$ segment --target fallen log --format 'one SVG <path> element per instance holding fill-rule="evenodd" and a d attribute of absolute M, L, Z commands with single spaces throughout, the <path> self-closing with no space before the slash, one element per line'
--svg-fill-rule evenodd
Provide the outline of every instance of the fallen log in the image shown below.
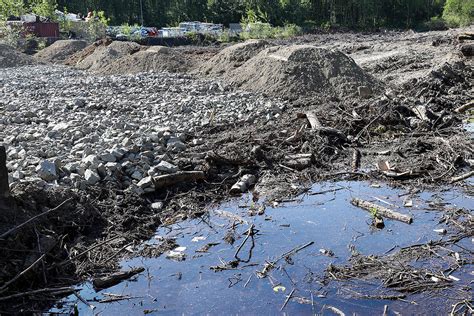
<path fill-rule="evenodd" d="M 289 155 L 285 156 L 285 160 L 282 164 L 287 167 L 298 170 L 303 170 L 310 167 L 313 163 L 314 157 L 312 154 L 300 154 L 296 155 Z"/>
<path fill-rule="evenodd" d="M 463 113 L 473 108 L 474 108 L 474 100 L 469 102 L 468 103 L 463 105 L 459 107 L 454 110 L 457 113 Z"/>
<path fill-rule="evenodd" d="M 366 201 L 354 197 L 351 201 L 352 204 L 367 211 L 376 213 L 377 215 L 410 224 L 413 222 L 413 218 L 411 216 L 399 213 L 385 207 Z"/>
<path fill-rule="evenodd" d="M 306 117 L 308 120 L 310 124 L 312 130 L 316 131 L 323 135 L 327 135 L 334 136 L 338 138 L 344 142 L 348 142 L 348 140 L 345 134 L 339 130 L 334 128 L 321 126 L 322 125 L 314 112 L 307 112 L 303 114 L 298 115 L 300 116 L 298 117 Z"/>
<path fill-rule="evenodd" d="M 127 271 L 125 271 L 117 272 L 107 276 L 97 278 L 93 280 L 93 285 L 96 290 L 105 289 L 113 286 L 138 274 L 146 270 L 142 267 L 139 268 L 135 268 L 131 270 Z"/>
<path fill-rule="evenodd" d="M 172 174 L 164 175 L 153 177 L 154 185 L 156 190 L 176 185 L 185 182 L 194 182 L 200 180 L 204 180 L 206 177 L 203 171 L 184 171 L 183 172 L 179 172 Z"/>
<path fill-rule="evenodd" d="M 474 32 L 464 32 L 466 33 L 462 33 L 458 35 L 458 39 L 459 41 L 470 40 L 474 40 Z"/>
<path fill-rule="evenodd" d="M 462 181 L 471 177 L 474 177 L 474 170 L 465 174 L 455 177 L 451 178 L 451 183 L 455 183 L 461 181 Z"/>
<path fill-rule="evenodd" d="M 242 177 L 238 182 L 234 184 L 230 190 L 230 194 L 241 194 L 247 191 L 250 187 L 256 183 L 256 178 L 254 175 L 249 174 L 242 176 Z"/>

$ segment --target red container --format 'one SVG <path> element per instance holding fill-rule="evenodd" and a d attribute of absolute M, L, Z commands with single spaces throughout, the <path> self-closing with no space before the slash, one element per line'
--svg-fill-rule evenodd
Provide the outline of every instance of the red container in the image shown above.
<path fill-rule="evenodd" d="M 59 25 L 58 23 L 48 22 L 32 22 L 28 23 L 25 23 L 24 25 L 28 32 L 32 33 L 38 37 L 52 37 L 56 38 L 59 37 Z"/>

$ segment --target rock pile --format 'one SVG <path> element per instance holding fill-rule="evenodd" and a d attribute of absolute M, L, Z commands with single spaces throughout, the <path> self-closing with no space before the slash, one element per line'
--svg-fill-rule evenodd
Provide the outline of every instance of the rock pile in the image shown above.
<path fill-rule="evenodd" d="M 268 99 L 252 93 L 230 92 L 217 81 L 197 80 L 185 75 L 163 73 L 120 76 L 93 76 L 86 72 L 59 66 L 28 66 L 22 68 L 8 69 L 0 73 L 0 93 L 3 97 L 0 101 L 0 140 L 7 148 L 8 161 L 7 165 L 13 185 L 28 181 L 44 186 L 59 185 L 85 189 L 90 186 L 112 182 L 122 188 L 141 193 L 153 191 L 153 182 L 150 177 L 174 173 L 180 170 L 179 158 L 187 148 L 206 142 L 199 132 L 203 127 L 234 124 L 239 122 L 266 121 L 278 117 L 286 104 L 275 100 Z"/>
<path fill-rule="evenodd" d="M 87 41 L 77 40 L 58 40 L 51 45 L 41 50 L 35 54 L 35 57 L 40 60 L 48 62 L 59 63 L 63 62 L 72 55 L 79 51 L 83 50 L 87 45 Z"/>
<path fill-rule="evenodd" d="M 340 52 L 308 45 L 295 45 L 291 46 L 276 46 L 265 49 L 242 65 L 233 71 L 226 74 L 226 79 L 233 85 L 249 91 L 256 91 L 268 94 L 296 99 L 303 96 L 308 96 L 316 94 L 323 94 L 327 96 L 356 95 L 359 86 L 374 86 L 376 82 L 374 78 L 364 72 L 351 58 Z"/>
<path fill-rule="evenodd" d="M 26 65 L 33 64 L 35 63 L 34 59 L 30 56 L 20 52 L 16 50 L 12 47 L 6 44 L 0 43 L 0 68 L 16 67 Z"/>

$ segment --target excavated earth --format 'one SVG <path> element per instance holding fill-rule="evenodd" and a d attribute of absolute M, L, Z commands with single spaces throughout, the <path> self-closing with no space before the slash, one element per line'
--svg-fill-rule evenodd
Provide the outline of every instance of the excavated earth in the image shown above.
<path fill-rule="evenodd" d="M 302 193 L 307 184 L 323 180 L 379 180 L 400 187 L 435 188 L 441 185 L 459 186 L 468 196 L 472 196 L 472 185 L 464 181 L 472 175 L 474 158 L 472 134 L 463 129 L 470 110 L 465 110 L 473 99 L 473 59 L 460 51 L 464 43 L 457 38 L 460 33 L 472 32 L 472 28 L 427 33 L 329 34 L 307 35 L 287 40 L 254 41 L 221 47 L 148 48 L 137 44 L 103 40 L 80 50 L 81 44 L 63 42 L 38 53 L 35 59 L 0 46 L 0 78 L 0 141 L 6 148 L 12 206 L 0 212 L 0 312 L 11 313 L 41 311 L 52 301 L 75 292 L 71 286 L 85 279 L 108 274 L 118 268 L 118 261 L 151 236 L 158 226 L 204 215 L 204 206 L 227 199 L 232 186 L 244 175 L 252 174 L 258 180 L 253 193 L 271 203 Z M 464 232 L 465 236 L 473 236 L 472 214 Z M 69 57 L 57 50 L 63 46 L 68 48 Z"/>

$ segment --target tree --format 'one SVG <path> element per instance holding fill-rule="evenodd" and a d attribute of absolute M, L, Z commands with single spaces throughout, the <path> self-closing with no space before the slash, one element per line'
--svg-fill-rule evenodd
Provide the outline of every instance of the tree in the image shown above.
<path fill-rule="evenodd" d="M 454 26 L 463 26 L 468 25 L 474 22 L 474 0 L 447 0 L 444 9 L 443 14 L 443 18 L 447 21 L 449 25 Z"/>
<path fill-rule="evenodd" d="M 1 0 L 0 3 L 0 20 L 5 21 L 8 17 L 12 15 L 14 16 L 18 16 L 25 13 L 25 9 L 24 4 L 22 0 Z"/>
<path fill-rule="evenodd" d="M 55 10 L 56 10 L 58 5 L 57 4 L 56 0 L 36 0 L 31 3 L 31 11 L 36 14 L 40 16 L 47 17 L 52 19 L 56 19 Z"/>

